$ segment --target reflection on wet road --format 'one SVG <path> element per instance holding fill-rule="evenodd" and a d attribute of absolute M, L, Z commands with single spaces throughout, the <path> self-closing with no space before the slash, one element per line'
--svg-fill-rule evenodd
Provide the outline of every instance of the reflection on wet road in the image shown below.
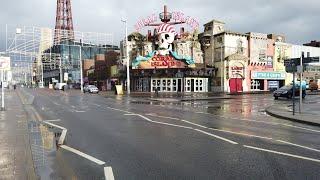
<path fill-rule="evenodd" d="M 283 100 L 275 102 L 270 95 L 248 95 L 221 97 L 211 97 L 207 99 L 192 101 L 188 100 L 182 101 L 172 98 L 160 100 L 148 97 L 113 97 L 105 98 L 99 95 L 84 94 L 74 91 L 66 92 L 52 91 L 46 89 L 29 91 L 36 96 L 34 105 L 44 119 L 62 119 L 54 124 L 68 128 L 67 141 L 68 145 L 95 157 L 105 162 L 107 166 L 111 166 L 114 172 L 115 179 L 259 179 L 314 179 L 320 176 L 320 143 L 319 139 L 320 129 L 316 127 L 290 122 L 272 117 L 266 114 L 264 110 L 267 106 L 277 103 L 288 107 L 290 102 Z M 79 177 L 84 176 L 78 169 L 93 165 L 70 154 L 63 154 L 73 172 Z M 100 171 L 91 170 L 85 174 L 97 177 L 102 176 Z"/>

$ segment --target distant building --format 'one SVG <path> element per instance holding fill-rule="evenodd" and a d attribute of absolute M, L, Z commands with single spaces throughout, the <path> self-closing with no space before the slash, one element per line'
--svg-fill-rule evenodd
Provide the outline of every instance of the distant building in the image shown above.
<path fill-rule="evenodd" d="M 312 40 L 314 41 L 312 41 L 308 43 L 302 44 L 305 46 L 319 47 L 320 47 L 320 41 Z"/>
<path fill-rule="evenodd" d="M 66 81 L 70 83 L 80 83 L 80 48 L 81 50 L 81 58 L 83 65 L 83 70 L 84 79 L 89 79 L 86 75 L 90 74 L 86 71 L 93 68 L 92 67 L 94 63 L 94 68 L 98 68 L 94 62 L 94 61 L 99 54 L 103 56 L 108 51 L 118 49 L 118 47 L 111 45 L 97 45 L 72 41 L 65 41 L 58 45 L 54 45 L 50 48 L 45 50 L 42 54 L 42 59 L 44 66 L 43 73 L 45 85 L 51 84 L 53 80 L 64 82 Z M 67 78 L 63 77 L 65 73 L 69 74 Z M 100 56 L 97 58 L 102 58 Z"/>

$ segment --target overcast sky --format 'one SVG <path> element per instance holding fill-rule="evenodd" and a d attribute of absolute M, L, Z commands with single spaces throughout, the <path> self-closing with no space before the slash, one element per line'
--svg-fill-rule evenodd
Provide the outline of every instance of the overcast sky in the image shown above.
<path fill-rule="evenodd" d="M 320 13 L 319 9 L 320 5 L 320 0 L 305 0 L 301 1 L 295 0 L 200 0 L 181 0 L 179 1 L 159 0 L 71 0 L 74 26 L 76 31 L 95 32 L 104 32 L 113 33 L 116 46 L 124 34 L 124 27 L 120 20 L 122 16 L 127 17 L 129 32 L 134 31 L 134 25 L 139 19 L 155 13 L 157 14 L 163 10 L 163 5 L 168 5 L 169 11 L 180 11 L 198 20 L 200 24 L 200 31 L 203 30 L 203 24 L 213 19 L 224 21 L 227 29 L 239 32 L 257 32 L 282 34 L 286 35 L 288 42 L 300 44 L 314 40 L 320 40 Z M 0 30 L 1 36 L 0 51 L 4 50 L 3 46 L 5 39 L 5 24 L 33 26 L 54 28 L 55 22 L 56 4 L 56 0 L 1 0 L 0 21 Z"/>

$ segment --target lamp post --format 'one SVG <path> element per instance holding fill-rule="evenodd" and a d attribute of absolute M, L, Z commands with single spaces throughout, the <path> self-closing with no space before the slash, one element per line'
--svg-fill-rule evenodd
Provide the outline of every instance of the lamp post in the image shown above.
<path fill-rule="evenodd" d="M 123 19 L 120 20 L 125 24 L 125 37 L 126 53 L 126 65 L 127 81 L 127 94 L 130 95 L 130 75 L 129 70 L 130 66 L 129 61 L 128 43 L 127 24 L 127 20 Z"/>
<path fill-rule="evenodd" d="M 224 70 L 224 66 L 223 62 L 222 53 L 223 45 L 221 41 L 220 50 L 220 57 L 221 63 L 220 61 L 221 71 L 220 73 L 221 79 L 220 78 L 221 84 L 221 92 L 224 92 L 224 82 L 223 78 Z"/>

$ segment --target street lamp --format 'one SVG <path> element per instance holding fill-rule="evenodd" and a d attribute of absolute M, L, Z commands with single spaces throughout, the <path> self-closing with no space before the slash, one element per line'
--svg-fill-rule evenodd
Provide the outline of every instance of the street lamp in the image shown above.
<path fill-rule="evenodd" d="M 127 20 L 125 19 L 121 19 L 121 20 L 125 25 L 125 36 L 126 52 L 126 62 L 127 68 L 126 66 L 127 74 L 127 94 L 130 95 L 130 77 L 129 70 L 130 66 L 129 61 L 128 43 L 127 24 Z"/>

